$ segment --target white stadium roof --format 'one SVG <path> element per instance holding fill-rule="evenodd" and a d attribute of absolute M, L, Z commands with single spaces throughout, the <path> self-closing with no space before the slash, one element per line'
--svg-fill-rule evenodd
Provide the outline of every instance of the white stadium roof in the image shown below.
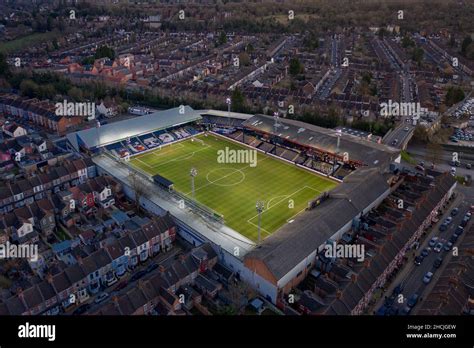
<path fill-rule="evenodd" d="M 184 124 L 202 119 L 200 113 L 188 106 L 184 106 L 184 112 L 180 113 L 180 107 L 170 109 L 156 112 L 146 115 L 91 128 L 68 134 L 67 138 L 77 151 L 79 148 L 79 142 L 89 149 L 106 145 L 132 137 L 167 128 Z"/>

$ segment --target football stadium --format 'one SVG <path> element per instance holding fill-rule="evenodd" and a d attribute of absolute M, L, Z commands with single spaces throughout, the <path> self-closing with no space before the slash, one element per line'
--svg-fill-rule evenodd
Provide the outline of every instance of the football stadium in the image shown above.
<path fill-rule="evenodd" d="M 174 189 L 208 207 L 223 217 L 225 224 L 254 241 L 258 241 L 258 214 L 255 207 L 257 201 L 263 201 L 265 205 L 261 217 L 261 239 L 265 238 L 285 223 L 291 223 L 300 212 L 304 211 L 310 200 L 337 185 L 335 181 L 254 150 L 256 154 L 256 163 L 218 163 L 218 153 L 242 154 L 249 150 L 243 146 L 217 135 L 207 133 L 130 158 L 130 164 L 154 177 L 158 175 L 172 182 Z M 190 171 L 193 167 L 196 171 L 194 197 L 192 189 Z M 228 162 L 236 162 L 231 157 Z"/>
<path fill-rule="evenodd" d="M 67 139 L 71 150 L 90 154 L 101 173 L 112 176 L 123 184 L 124 193 L 132 199 L 137 199 L 143 208 L 158 215 L 171 214 L 178 227 L 178 236 L 194 246 L 210 241 L 226 265 L 236 272 L 273 303 L 277 302 L 307 275 L 325 243 L 340 240 L 363 215 L 368 213 L 389 196 L 394 187 L 389 172 L 394 170 L 400 161 L 400 151 L 372 140 L 308 124 L 295 120 L 259 114 L 255 115 L 215 110 L 195 110 L 187 105 L 91 128 L 68 134 Z"/>

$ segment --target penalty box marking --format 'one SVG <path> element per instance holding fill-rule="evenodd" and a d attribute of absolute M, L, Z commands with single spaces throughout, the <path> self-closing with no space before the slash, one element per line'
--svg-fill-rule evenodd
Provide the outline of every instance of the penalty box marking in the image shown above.
<path fill-rule="evenodd" d="M 268 211 L 272 208 L 287 200 L 290 197 L 298 193 L 303 190 L 308 189 L 312 190 L 318 193 L 319 193 L 323 192 L 308 186 L 306 186 L 306 185 L 291 194 L 287 195 L 280 195 L 272 198 L 269 202 L 275 198 L 281 197 L 285 197 L 265 210 L 262 214 Z M 254 225 L 256 225 L 250 221 L 258 217 L 259 214 L 256 214 L 256 215 L 246 221 Z M 305 210 L 305 209 L 302 210 L 291 217 L 293 217 L 301 213 L 301 212 Z M 288 222 L 289 219 L 285 220 Z"/>

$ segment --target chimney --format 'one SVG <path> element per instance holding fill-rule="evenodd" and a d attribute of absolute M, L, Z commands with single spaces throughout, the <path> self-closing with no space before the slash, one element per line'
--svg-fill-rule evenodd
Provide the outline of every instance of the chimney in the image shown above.
<path fill-rule="evenodd" d="M 51 284 L 53 283 L 53 277 L 51 273 L 47 273 L 45 278 L 48 283 Z"/>
<path fill-rule="evenodd" d="M 179 257 L 178 257 L 181 262 L 184 263 L 185 257 L 186 259 L 185 254 L 180 254 Z"/>
<path fill-rule="evenodd" d="M 158 268 L 158 270 L 162 273 L 164 273 L 166 269 L 165 268 L 164 266 L 160 264 Z"/>
<path fill-rule="evenodd" d="M 79 265 L 83 265 L 83 261 L 82 257 L 78 255 L 77 257 L 77 261 Z"/>
<path fill-rule="evenodd" d="M 342 295 L 342 291 L 339 289 L 337 289 L 336 294 L 336 298 L 339 299 L 340 299 Z"/>

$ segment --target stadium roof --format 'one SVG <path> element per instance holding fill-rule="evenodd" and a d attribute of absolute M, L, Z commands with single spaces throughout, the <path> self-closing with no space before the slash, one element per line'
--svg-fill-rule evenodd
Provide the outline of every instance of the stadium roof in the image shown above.
<path fill-rule="evenodd" d="M 247 254 L 246 259 L 256 259 L 262 262 L 277 282 L 281 279 L 334 235 L 386 192 L 390 189 L 386 176 L 380 173 L 377 168 L 362 168 L 348 175 L 342 183 L 329 193 L 329 198 L 313 209 L 302 213 L 291 223 L 286 224 L 264 240 L 261 245 Z"/>
<path fill-rule="evenodd" d="M 209 109 L 207 110 L 199 110 L 198 112 L 202 115 L 206 115 L 224 117 L 228 117 L 233 118 L 246 120 L 254 116 L 253 114 L 249 114 L 233 112 L 224 111 L 220 110 Z"/>
<path fill-rule="evenodd" d="M 137 136 L 158 130 L 191 122 L 202 119 L 200 113 L 186 105 L 182 114 L 179 112 L 180 108 L 178 107 L 162 111 L 155 112 L 150 114 L 121 121 L 110 123 L 99 127 L 95 127 L 68 134 L 67 138 L 74 147 L 79 150 L 79 142 L 89 149 L 102 146 L 132 137 Z"/>
<path fill-rule="evenodd" d="M 338 153 L 342 155 L 346 151 L 350 159 L 358 161 L 370 166 L 379 166 L 386 165 L 396 159 L 399 155 L 399 150 L 382 144 L 373 143 L 355 136 L 337 132 L 337 131 L 312 125 L 299 121 L 279 118 L 280 127 L 274 128 L 275 121 L 273 117 L 264 115 L 256 115 L 243 123 L 246 127 L 267 133 L 275 135 L 293 142 L 313 147 L 322 151 L 330 153 Z M 337 137 L 340 136 L 340 140 L 339 151 L 337 151 Z"/>

